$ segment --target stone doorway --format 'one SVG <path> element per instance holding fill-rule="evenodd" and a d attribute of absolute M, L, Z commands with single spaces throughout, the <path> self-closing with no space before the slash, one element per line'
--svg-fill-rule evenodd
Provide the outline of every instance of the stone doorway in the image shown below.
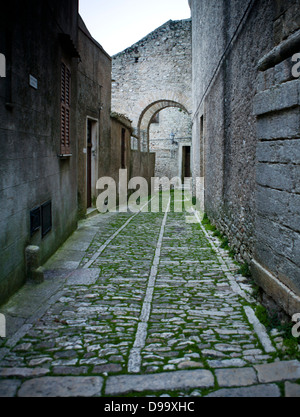
<path fill-rule="evenodd" d="M 97 176 L 97 143 L 98 121 L 94 119 L 88 118 L 87 121 L 87 133 L 86 142 L 87 146 L 86 147 L 87 151 L 86 162 L 86 188 L 87 208 L 91 208 L 93 205 L 93 196 L 95 195 L 95 191 Z"/>
<path fill-rule="evenodd" d="M 190 178 L 191 176 L 191 146 L 183 146 L 182 149 L 182 181 L 183 183 L 185 178 Z"/>

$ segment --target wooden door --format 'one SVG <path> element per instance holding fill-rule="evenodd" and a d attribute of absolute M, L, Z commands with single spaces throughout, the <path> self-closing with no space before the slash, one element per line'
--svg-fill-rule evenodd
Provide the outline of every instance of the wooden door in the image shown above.
<path fill-rule="evenodd" d="M 90 208 L 92 205 L 92 124 L 91 120 L 88 120 L 87 123 L 87 208 Z"/>

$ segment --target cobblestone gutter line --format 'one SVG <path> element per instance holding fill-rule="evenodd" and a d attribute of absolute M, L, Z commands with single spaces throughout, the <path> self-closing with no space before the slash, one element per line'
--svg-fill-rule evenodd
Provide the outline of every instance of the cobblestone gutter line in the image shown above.
<path fill-rule="evenodd" d="M 214 243 L 214 242 L 209 234 L 206 230 L 201 221 L 197 212 L 193 209 L 194 214 L 197 219 L 202 230 L 205 235 L 212 246 L 217 255 L 218 260 L 222 266 L 222 268 L 229 281 L 233 291 L 239 295 L 247 301 L 253 304 L 254 299 L 247 294 L 240 288 L 239 284 L 235 281 L 233 275 L 229 272 L 230 267 L 221 255 L 218 247 Z M 272 353 L 277 351 L 273 346 L 264 326 L 260 323 L 256 316 L 254 310 L 249 306 L 245 306 L 244 310 L 250 323 L 252 324 L 257 335 L 266 353 Z"/>
<path fill-rule="evenodd" d="M 101 246 L 97 252 L 95 252 L 90 261 L 86 263 L 83 267 L 83 269 L 87 269 L 91 267 L 92 265 L 104 251 L 115 238 L 128 226 L 130 222 L 136 218 L 143 210 L 153 199 L 149 201 L 144 205 L 143 205 L 139 212 L 136 213 L 127 220 L 123 226 L 119 229 Z"/>
<path fill-rule="evenodd" d="M 243 298 L 250 303 L 254 303 L 254 299 L 247 294 L 245 293 L 234 279 L 234 278 L 230 271 L 231 269 L 231 265 L 225 261 L 220 252 L 220 250 L 215 244 L 213 240 L 202 224 L 198 212 L 193 209 L 194 214 L 203 232 L 207 238 L 213 249 L 216 252 L 217 258 L 225 275 L 229 279 L 232 290 Z"/>
<path fill-rule="evenodd" d="M 129 356 L 128 365 L 128 373 L 139 373 L 141 369 L 141 350 L 145 347 L 147 335 L 147 331 L 148 323 L 150 316 L 152 302 L 156 279 L 160 260 L 162 243 L 166 224 L 169 210 L 170 206 L 170 199 L 167 208 L 162 224 L 158 241 L 155 254 L 154 259 L 149 278 L 148 283 L 146 295 L 144 301 L 140 318 L 140 321 L 136 335 L 135 342 Z"/>
<path fill-rule="evenodd" d="M 259 338 L 264 348 L 265 352 L 269 353 L 276 352 L 276 350 L 273 346 L 268 336 L 264 326 L 260 323 L 255 314 L 252 308 L 248 306 L 245 306 L 244 309 L 249 321 L 253 326 L 255 331 Z"/>

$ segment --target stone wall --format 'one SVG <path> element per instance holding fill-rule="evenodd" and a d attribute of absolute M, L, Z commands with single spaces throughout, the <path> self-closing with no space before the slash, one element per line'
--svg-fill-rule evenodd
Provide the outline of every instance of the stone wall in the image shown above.
<path fill-rule="evenodd" d="M 25 282 L 25 248 L 30 244 L 40 246 L 40 262 L 45 261 L 64 241 L 76 227 L 77 223 L 77 182 L 76 112 L 77 108 L 77 61 L 71 58 L 76 53 L 78 17 L 77 3 L 75 0 L 38 2 L 33 0 L 22 2 L 13 0 L 1 6 L 0 25 L 0 51 L 5 54 L 7 63 L 7 78 L 0 78 L 0 132 L 1 138 L 0 161 L 0 242 L 1 249 L 0 260 L 0 305 Z M 61 134 L 61 65 L 62 59 L 71 70 L 71 92 L 70 149 L 72 156 L 65 159 L 58 158 L 61 152 L 60 138 Z M 30 210 L 41 207 L 47 201 L 52 201 L 52 229 L 43 237 L 41 227 L 31 235 Z M 63 32 L 68 35 L 62 43 L 58 35 Z"/>
<path fill-rule="evenodd" d="M 171 179 L 175 177 L 182 177 L 182 146 L 191 146 L 192 134 L 192 127 L 190 115 L 177 108 L 169 108 L 159 112 L 158 117 L 150 126 L 149 137 L 150 135 L 150 150 L 156 154 L 156 159 L 155 176 L 161 178 L 165 176 Z"/>
<path fill-rule="evenodd" d="M 152 153 L 145 153 L 138 150 L 133 150 L 131 146 L 132 130 L 131 121 L 125 116 L 114 112 L 111 116 L 112 129 L 111 127 L 111 154 L 109 176 L 113 178 L 118 185 L 119 183 L 119 173 L 121 169 L 127 169 L 127 184 L 133 177 L 141 177 L 145 178 L 149 185 L 149 190 L 150 192 L 151 179 L 154 175 L 155 163 L 155 155 Z M 124 151 L 125 153 L 123 161 L 124 163 L 122 167 L 122 134 L 124 135 L 125 143 Z M 130 195 L 131 191 L 128 191 L 128 195 Z M 119 188 L 116 193 L 119 194 Z"/>
<path fill-rule="evenodd" d="M 119 181 L 119 169 L 127 169 L 128 173 L 128 181 L 130 178 L 131 154 L 131 137 L 132 129 L 130 120 L 123 116 L 118 114 L 112 114 L 111 121 L 112 125 L 111 134 L 111 155 L 109 175 L 118 183 Z M 121 145 L 122 137 L 122 129 L 125 135 L 124 160 L 124 166 L 122 166 L 122 143 Z M 107 174 L 104 176 L 108 176 L 108 172 Z"/>
<path fill-rule="evenodd" d="M 257 182 L 256 199 L 255 255 L 253 263 L 253 267 L 260 283 L 275 299 L 277 295 L 279 304 L 291 314 L 298 313 L 300 305 L 300 298 L 296 299 L 294 294 L 300 295 L 300 188 L 299 184 L 300 172 L 300 81 L 293 76 L 293 65 L 292 56 L 300 51 L 300 29 L 291 36 L 281 42 L 260 61 L 259 66 L 260 72 L 257 79 L 257 93 L 254 103 L 254 111 L 257 117 L 257 133 L 258 141 L 256 151 L 256 178 Z M 294 39 L 298 39 L 298 46 L 294 46 Z M 284 60 L 282 56 L 291 56 Z M 268 273 L 272 272 L 272 278 Z"/>
<path fill-rule="evenodd" d="M 112 107 L 114 111 L 128 115 L 133 121 L 134 135 L 140 140 L 139 149 L 145 152 L 149 151 L 149 126 L 150 126 L 150 137 L 162 139 L 168 138 L 170 134 L 170 128 L 173 128 L 174 120 L 173 114 L 178 114 L 178 108 L 187 113 L 191 112 L 191 81 L 192 77 L 191 66 L 192 59 L 191 50 L 191 19 L 180 21 L 169 21 L 129 48 L 113 57 L 113 72 Z M 165 113 L 160 116 L 165 122 L 164 130 L 157 129 L 158 125 L 150 125 L 152 118 L 159 112 L 170 107 L 176 107 L 177 113 Z M 185 119 L 185 128 L 179 125 L 175 129 L 180 129 L 180 137 L 191 137 L 191 128 Z M 174 158 L 172 152 L 165 152 L 170 164 L 173 164 Z M 156 145 L 152 144 L 150 150 L 156 151 Z M 163 146 L 165 151 L 169 151 L 168 147 Z M 177 159 L 175 166 L 180 166 Z M 157 172 L 163 172 L 159 167 Z M 161 159 L 158 154 L 157 162 Z M 176 174 L 179 174 L 177 169 Z"/>
<path fill-rule="evenodd" d="M 296 248 L 299 241 L 299 231 L 293 223 L 297 223 L 299 212 L 297 208 L 297 190 L 295 182 L 298 168 L 296 139 L 299 134 L 299 109 L 296 102 L 298 81 L 289 81 L 287 63 L 281 62 L 273 63 L 272 68 L 260 68 L 264 72 L 259 75 L 260 61 L 275 47 L 299 28 L 299 5 L 296 0 L 284 1 L 244 1 L 190 0 L 193 22 L 193 95 L 194 99 L 193 134 L 194 176 L 202 176 L 204 183 L 203 194 L 205 209 L 214 224 L 229 237 L 230 245 L 238 252 L 237 260 L 258 264 L 296 293 L 300 295 L 299 256 Z M 268 278 L 260 279 L 263 274 L 253 266 L 254 276 L 261 285 Z M 280 301 L 281 293 L 278 283 L 277 290 L 272 292 L 273 297 Z M 282 210 L 275 215 L 275 201 Z M 281 61 L 290 56 L 281 55 Z M 285 309 L 291 311 L 285 302 Z"/>
<path fill-rule="evenodd" d="M 81 58 L 78 68 L 78 102 L 79 102 L 77 118 L 78 156 L 78 185 L 79 211 L 81 215 L 85 214 L 88 207 L 87 199 L 87 187 L 91 187 L 92 196 L 92 205 L 94 205 L 98 193 L 96 189 L 96 182 L 100 177 L 109 175 L 111 168 L 111 121 L 110 117 L 111 99 L 111 58 L 93 38 L 80 17 L 79 24 L 78 47 Z M 88 160 L 87 125 L 89 119 L 92 130 L 91 167 L 91 184 L 87 184 L 87 158 Z"/>

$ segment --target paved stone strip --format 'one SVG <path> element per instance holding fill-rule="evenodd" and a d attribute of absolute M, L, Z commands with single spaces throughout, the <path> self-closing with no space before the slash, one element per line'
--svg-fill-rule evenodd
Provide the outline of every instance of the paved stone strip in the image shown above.
<path fill-rule="evenodd" d="M 181 391 L 178 396 L 185 397 L 202 396 L 201 388 L 210 392 L 206 397 L 280 397 L 281 393 L 278 384 L 284 380 L 285 397 L 300 397 L 300 385 L 296 383 L 300 376 L 300 361 L 290 361 L 273 363 L 246 368 L 235 369 L 199 370 L 168 372 L 149 375 L 124 375 L 104 377 L 95 376 L 59 377 L 46 376 L 47 369 L 41 369 L 30 370 L 22 368 L 16 369 L 0 369 L 0 397 L 96 397 L 109 395 L 113 396 L 147 392 L 163 392 L 168 393 Z M 192 392 L 193 388 L 198 390 Z"/>
<path fill-rule="evenodd" d="M 185 221 L 186 213 L 146 213 L 123 225 L 129 214 L 93 220 L 93 240 L 83 256 L 82 267 L 114 234 L 115 229 L 119 232 L 94 261 L 92 268 L 49 271 L 49 282 L 60 280 L 59 285 L 53 286 L 47 301 L 39 304 L 35 316 L 31 313 L 25 317 L 35 318 L 32 325 L 22 319 L 24 326 L 2 350 L 4 358 L 0 363 L 0 396 L 26 396 L 70 397 L 138 394 L 151 392 L 155 396 L 175 395 L 181 397 L 205 396 L 220 397 L 236 397 L 299 396 L 300 364 L 298 360 L 285 362 L 280 361 L 263 326 L 257 321 L 253 309 L 244 305 L 242 294 L 249 299 L 245 279 L 236 273 L 234 264 L 209 233 L 197 224 Z M 79 235 L 73 245 L 80 249 Z M 62 257 L 70 252 L 65 247 Z"/>
<path fill-rule="evenodd" d="M 272 344 L 272 343 L 268 335 L 264 326 L 260 323 L 255 314 L 252 308 L 248 306 L 245 306 L 244 309 L 249 321 L 253 326 L 255 331 L 259 338 L 264 348 L 265 352 L 269 353 L 276 352 L 276 350 Z"/>
<path fill-rule="evenodd" d="M 145 216 L 139 216 L 123 230 L 97 259 L 93 268 L 69 271 L 64 279 L 64 290 L 57 301 L 29 328 L 18 339 L 15 347 L 8 349 L 2 349 L 3 359 L 0 365 L 8 373 L 21 366 L 26 379 L 32 374 L 25 371 L 44 367 L 46 376 L 78 376 L 114 374 L 126 371 L 128 361 L 128 356 L 134 343 L 151 269 L 163 218 L 162 214 L 145 213 Z M 106 235 L 121 221 L 110 218 L 106 227 Z M 92 246 L 103 238 L 101 227 L 97 232 Z M 51 271 L 55 279 L 60 270 Z M 102 217 L 98 223 L 103 224 Z M 93 224 L 98 224 L 97 218 Z"/>
<path fill-rule="evenodd" d="M 219 262 L 222 267 L 222 269 L 229 280 L 233 291 L 249 302 L 251 303 L 254 301 L 252 297 L 245 293 L 235 280 L 231 273 L 231 268 L 236 269 L 236 268 L 232 262 L 228 260 L 227 263 L 225 260 L 220 251 L 219 247 L 215 245 L 214 241 L 203 225 L 201 221 L 198 213 L 196 210 L 192 209 L 197 220 L 203 232 L 207 238 L 217 255 L 217 258 Z"/>
<path fill-rule="evenodd" d="M 214 378 L 212 372 L 205 370 L 193 370 L 191 371 L 180 371 L 169 373 L 165 373 L 142 376 L 138 375 L 126 376 L 128 375 L 111 377 L 107 380 L 105 392 L 106 395 L 110 395 L 127 394 L 133 392 L 156 391 L 167 391 L 169 390 L 174 391 L 180 389 L 207 388 L 214 386 Z"/>
<path fill-rule="evenodd" d="M 57 397 L 91 397 L 100 396 L 103 384 L 103 378 L 99 377 L 66 377 L 62 378 L 56 377 L 45 377 L 27 381 L 22 386 L 18 393 L 18 397 L 24 397 L 28 398 L 33 397 L 48 397 L 52 398 Z"/>
<path fill-rule="evenodd" d="M 127 220 L 124 225 L 115 232 L 94 254 L 90 260 L 83 267 L 83 269 L 87 269 L 91 267 L 92 265 L 99 257 L 116 237 L 128 226 L 128 224 L 132 222 L 142 211 L 149 203 L 149 201 L 144 205 L 143 205 L 139 212 L 136 213 Z"/>
<path fill-rule="evenodd" d="M 128 365 L 128 373 L 139 373 L 141 369 L 141 364 L 142 360 L 141 355 L 141 351 L 144 347 L 146 342 L 147 334 L 148 323 L 150 315 L 153 296 L 156 279 L 158 271 L 158 267 L 160 260 L 162 243 L 169 210 L 170 206 L 170 199 L 164 216 L 162 224 L 154 258 L 148 282 L 147 290 L 143 305 L 137 332 L 134 344 L 129 356 Z"/>
<path fill-rule="evenodd" d="M 142 350 L 142 372 L 149 373 L 208 367 L 212 369 L 244 367 L 253 364 L 265 363 L 273 358 L 262 349 L 260 340 L 249 322 L 245 317 L 242 301 L 239 294 L 233 291 L 228 278 L 216 256 L 216 253 L 203 231 L 197 224 L 185 223 L 185 213 L 173 213 L 169 216 L 165 231 L 160 264 L 156 282 L 151 314 L 148 326 L 148 335 L 145 346 Z M 236 273 L 234 279 L 238 282 L 245 282 L 245 278 Z"/>
<path fill-rule="evenodd" d="M 228 389 L 222 389 L 205 396 L 210 398 L 217 397 L 227 398 L 276 398 L 281 396 L 280 390 L 278 386 L 274 384 L 270 384 L 266 385 L 260 385 L 248 387 L 244 387 Z"/>

